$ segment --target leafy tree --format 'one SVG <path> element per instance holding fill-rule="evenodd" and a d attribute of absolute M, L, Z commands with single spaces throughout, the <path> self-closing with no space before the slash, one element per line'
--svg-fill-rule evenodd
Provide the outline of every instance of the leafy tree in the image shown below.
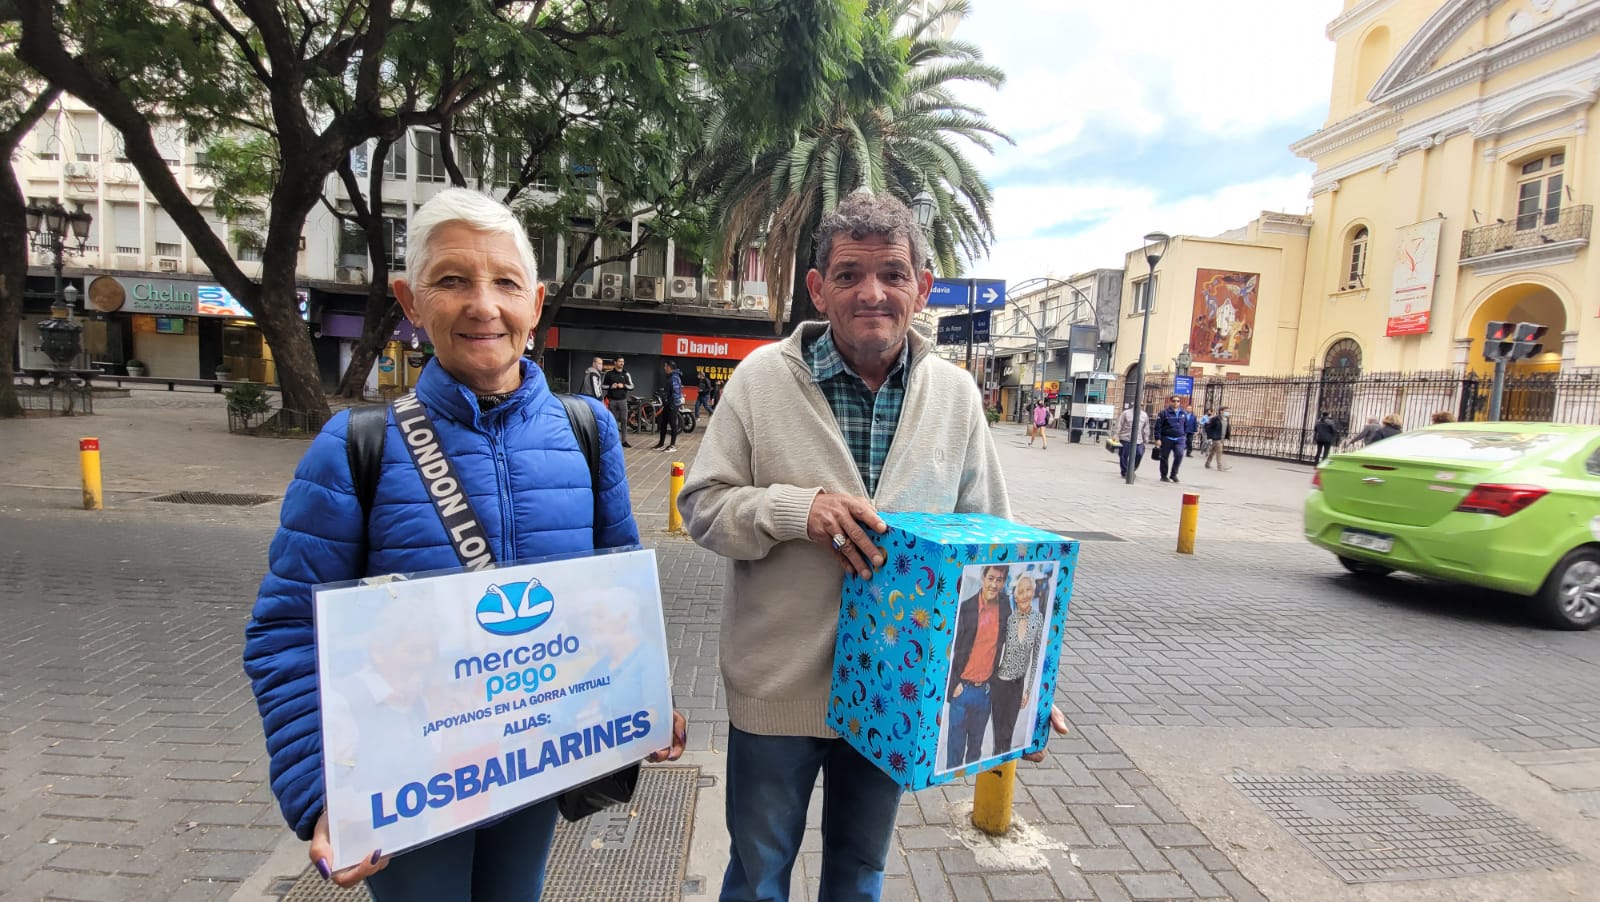
<path fill-rule="evenodd" d="M 938 272 L 959 275 L 970 262 L 985 255 L 993 238 L 991 189 L 968 155 L 971 146 L 990 151 L 995 140 L 1011 140 L 990 124 L 982 110 L 955 96 L 961 82 L 1000 87 L 1005 77 L 998 67 L 984 63 L 976 46 L 942 37 L 937 28 L 944 16 L 967 14 L 968 0 L 952 0 L 912 20 L 910 0 L 872 0 L 862 54 L 845 79 L 836 84 L 824 115 L 779 140 L 751 135 L 737 119 L 723 114 L 709 119 L 698 177 L 712 197 L 713 216 L 722 237 L 717 249 L 718 268 L 727 272 L 746 248 L 759 246 L 774 312 L 792 296 L 789 329 L 816 315 L 803 280 L 814 253 L 814 234 L 822 216 L 853 190 L 886 191 L 908 203 L 924 189 L 935 199 L 936 210 L 931 243 Z"/>
<path fill-rule="evenodd" d="M 15 23 L 0 23 L 0 419 L 20 416 L 22 411 L 11 374 L 16 366 L 15 354 L 23 305 L 29 249 L 25 218 L 26 198 L 9 162 L 22 140 L 59 97 L 59 89 L 42 86 L 16 59 L 14 52 L 19 32 Z"/>

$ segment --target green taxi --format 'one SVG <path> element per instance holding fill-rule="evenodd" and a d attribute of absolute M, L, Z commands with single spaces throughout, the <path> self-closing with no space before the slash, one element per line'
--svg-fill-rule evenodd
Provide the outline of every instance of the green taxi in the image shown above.
<path fill-rule="evenodd" d="M 1316 470 L 1304 514 L 1304 534 L 1313 543 L 1333 552 L 1347 569 L 1359 575 L 1384 576 L 1396 570 L 1499 590 L 1531 598 L 1545 620 L 1562 629 L 1587 629 L 1600 620 L 1600 427 L 1525 423 L 1454 423 L 1398 434 L 1351 453 L 1334 455 Z"/>

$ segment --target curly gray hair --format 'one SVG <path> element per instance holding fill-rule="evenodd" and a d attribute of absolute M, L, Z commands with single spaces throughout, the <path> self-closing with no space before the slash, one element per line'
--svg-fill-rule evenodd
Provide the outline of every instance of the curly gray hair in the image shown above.
<path fill-rule="evenodd" d="M 875 195 L 863 190 L 850 194 L 832 211 L 824 215 L 818 228 L 816 239 L 816 268 L 826 276 L 835 239 L 844 233 L 854 240 L 861 240 L 869 236 L 879 236 L 894 242 L 907 241 L 915 271 L 927 269 L 930 256 L 927 240 L 908 207 L 895 197 L 888 195 Z"/>

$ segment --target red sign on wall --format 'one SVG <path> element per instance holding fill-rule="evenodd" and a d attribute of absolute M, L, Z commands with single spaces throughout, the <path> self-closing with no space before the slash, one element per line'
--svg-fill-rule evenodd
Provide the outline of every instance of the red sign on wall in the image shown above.
<path fill-rule="evenodd" d="M 774 342 L 770 340 L 664 334 L 662 338 L 662 356 L 669 357 L 700 358 L 742 360 L 757 349 Z"/>

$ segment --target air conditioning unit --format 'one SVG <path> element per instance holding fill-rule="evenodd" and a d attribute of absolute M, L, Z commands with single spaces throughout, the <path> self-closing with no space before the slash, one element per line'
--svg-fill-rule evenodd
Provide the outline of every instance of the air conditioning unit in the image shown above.
<path fill-rule="evenodd" d="M 64 167 L 64 173 L 66 178 L 70 179 L 91 180 L 95 178 L 95 172 L 93 166 L 84 162 L 67 162 Z"/>
<path fill-rule="evenodd" d="M 676 277 L 671 280 L 669 288 L 671 298 L 678 300 L 694 300 L 697 296 L 695 279 L 687 277 Z"/>
<path fill-rule="evenodd" d="M 604 297 L 604 289 L 610 288 L 614 288 L 620 293 L 624 284 L 624 274 L 615 272 L 607 272 L 600 275 L 600 287 Z"/>
<path fill-rule="evenodd" d="M 53 261 L 53 257 L 51 253 L 47 251 L 36 251 L 33 256 L 33 261 L 35 265 L 44 266 L 52 265 Z"/>
<path fill-rule="evenodd" d="M 715 306 L 726 306 L 732 295 L 730 282 L 726 280 L 708 280 L 706 287 L 706 299 Z"/>
<path fill-rule="evenodd" d="M 612 301 L 621 301 L 623 298 L 623 292 L 619 277 L 610 284 L 606 284 L 608 276 L 602 282 L 598 295 L 599 300 Z"/>
<path fill-rule="evenodd" d="M 170 257 L 157 257 L 157 267 L 160 272 L 177 272 L 179 268 L 179 262 L 178 258 Z"/>
<path fill-rule="evenodd" d="M 580 282 L 573 285 L 572 296 L 575 299 L 592 299 L 595 293 L 593 284 Z"/>
<path fill-rule="evenodd" d="M 663 302 L 664 278 L 657 276 L 635 276 L 633 282 L 633 296 L 635 300 L 642 303 L 659 304 Z"/>
<path fill-rule="evenodd" d="M 336 270 L 336 281 L 349 284 L 360 284 L 365 283 L 366 279 L 365 267 L 357 266 L 338 266 Z"/>
<path fill-rule="evenodd" d="M 559 291 L 563 283 L 561 280 L 546 280 L 542 282 L 545 289 L 545 293 L 546 301 L 554 297 Z"/>
<path fill-rule="evenodd" d="M 764 309 L 768 306 L 768 297 L 746 294 L 740 298 L 739 306 L 741 310 L 750 311 Z"/>

